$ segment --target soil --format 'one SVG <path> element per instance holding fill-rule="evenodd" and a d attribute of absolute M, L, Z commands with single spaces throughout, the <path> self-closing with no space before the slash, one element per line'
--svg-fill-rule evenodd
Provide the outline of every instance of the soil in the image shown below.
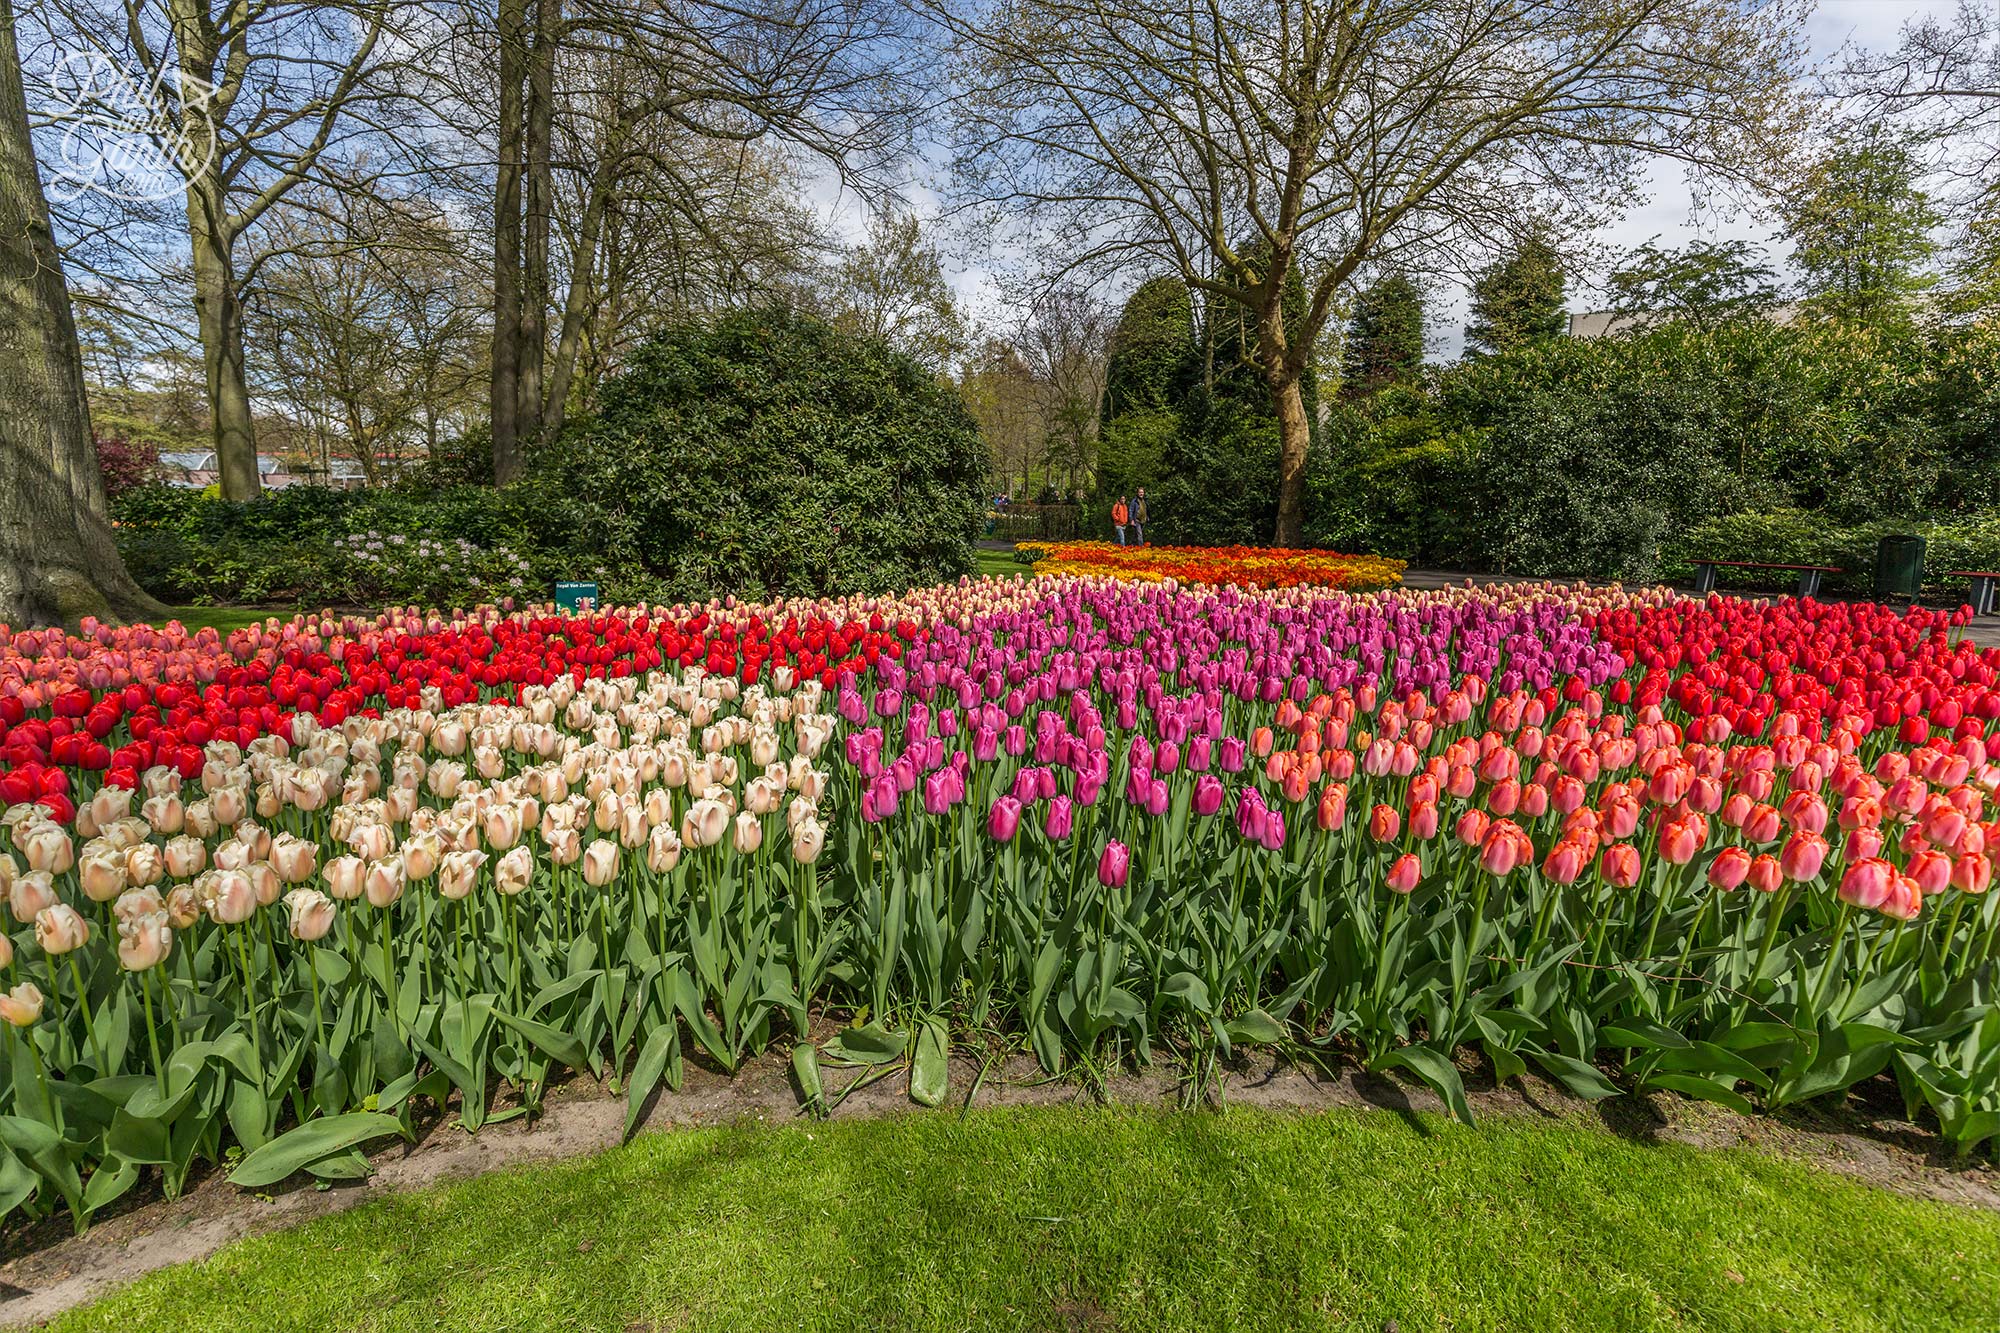
<path fill-rule="evenodd" d="M 541 1116 L 486 1126 L 476 1136 L 464 1132 L 453 1116 L 434 1116 L 412 1144 L 398 1144 L 372 1157 L 375 1174 L 365 1181 L 321 1189 L 304 1176 L 268 1193 L 246 1194 L 215 1172 L 194 1182 L 178 1201 L 154 1198 L 98 1221 L 83 1236 L 70 1236 L 60 1219 L 7 1236 L 0 1266 L 0 1318 L 10 1327 L 38 1324 L 165 1266 L 204 1259 L 235 1240 L 298 1224 L 399 1192 L 527 1164 L 599 1152 L 619 1143 L 626 1102 L 595 1081 L 582 1077 L 548 1090 Z M 1468 1098 L 1475 1116 L 1518 1116 L 1594 1123 L 1628 1140 L 1746 1148 L 1797 1160 L 1905 1195 L 2000 1211 L 2000 1172 L 1989 1162 L 1953 1163 L 1930 1131 L 1903 1121 L 1892 1093 L 1864 1089 L 1841 1107 L 1750 1117 L 1682 1098 L 1625 1096 L 1593 1105 L 1531 1075 L 1497 1088 L 1483 1068 L 1464 1061 Z M 1239 1105 L 1307 1112 L 1337 1107 L 1442 1115 L 1443 1105 L 1429 1089 L 1346 1069 L 1330 1075 L 1264 1055 L 1239 1060 L 1199 1090 L 1163 1063 L 1096 1082 L 1046 1079 L 1029 1056 L 987 1062 L 953 1056 L 950 1100 L 942 1111 L 927 1112 L 909 1100 L 907 1078 L 896 1072 L 840 1095 L 870 1071 L 821 1067 L 832 1119 L 954 1113 L 969 1101 L 980 1107 L 1081 1103 L 1164 1108 Z M 803 1114 L 787 1056 L 772 1052 L 748 1063 L 733 1076 L 690 1062 L 681 1091 L 658 1093 L 646 1109 L 639 1133 L 749 1122 L 784 1122 Z M 1088 1309 L 1076 1309 L 1070 1327 L 1095 1328 Z"/>

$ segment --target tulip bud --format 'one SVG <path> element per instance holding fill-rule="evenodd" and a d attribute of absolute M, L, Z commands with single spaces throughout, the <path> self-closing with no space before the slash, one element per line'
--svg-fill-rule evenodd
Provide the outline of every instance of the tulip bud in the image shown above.
<path fill-rule="evenodd" d="M 515 847 L 502 856 L 496 865 L 495 880 L 496 891 L 504 895 L 512 896 L 520 894 L 531 884 L 536 866 L 532 851 L 524 845 Z"/>
<path fill-rule="evenodd" d="M 147 970 L 162 963 L 171 951 L 173 944 L 173 931 L 163 910 L 133 917 L 119 922 L 117 950 L 121 967 L 128 971 L 138 972 Z"/>
<path fill-rule="evenodd" d="M 1407 894 L 1413 891 L 1421 880 L 1421 865 L 1418 856 L 1406 853 L 1397 858 L 1388 871 L 1386 879 L 1387 887 L 1398 894 Z"/>
<path fill-rule="evenodd" d="M 310 888 L 298 888 L 286 894 L 283 901 L 287 912 L 287 928 L 292 937 L 303 942 L 315 942 L 325 937 L 332 928 L 336 911 L 334 901 L 318 891 Z"/>
<path fill-rule="evenodd" d="M 791 844 L 791 854 L 797 863 L 810 864 L 817 860 L 824 846 L 826 832 L 816 817 L 808 817 L 800 822 L 792 831 Z"/>
<path fill-rule="evenodd" d="M 43 994 L 33 982 L 22 982 L 6 992 L 0 994 L 0 1017 L 16 1027 L 25 1028 L 35 1023 L 41 1015 L 45 1002 Z"/>
<path fill-rule="evenodd" d="M 1123 888 L 1128 880 L 1130 864 L 1130 850 L 1121 842 L 1114 840 L 1108 843 L 1101 854 L 1098 869 L 1099 883 L 1110 888 Z"/>
<path fill-rule="evenodd" d="M 90 926 L 73 908 L 58 902 L 41 910 L 34 918 L 34 926 L 37 942 L 46 954 L 53 956 L 64 954 L 83 946 L 90 937 Z"/>

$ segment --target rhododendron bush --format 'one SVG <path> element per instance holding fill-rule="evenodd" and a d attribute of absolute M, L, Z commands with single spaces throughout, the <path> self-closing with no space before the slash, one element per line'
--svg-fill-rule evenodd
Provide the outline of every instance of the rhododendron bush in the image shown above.
<path fill-rule="evenodd" d="M 1957 637 L 1958 617 L 1920 609 L 1685 601 L 1666 593 L 1532 586 L 1355 595 L 1302 587 L 1257 592 L 1062 575 L 953 584 L 890 598 L 622 610 L 577 618 L 544 612 L 297 617 L 220 636 L 174 626 L 7 633 L 0 654 L 0 874 L 11 934 L 0 938 L 0 1207 L 87 1217 L 144 1179 L 176 1193 L 195 1164 L 241 1149 L 238 1184 L 365 1175 L 363 1149 L 433 1102 L 468 1127 L 535 1109 L 553 1076 L 596 1075 L 639 1107 L 693 1058 L 723 1069 L 785 1046 L 812 1110 L 870 1073 L 905 1070 L 918 1101 L 942 1101 L 954 1034 L 1006 1035 L 1053 1072 L 1171 1056 L 1204 1080 L 1245 1044 L 1410 1074 L 1468 1117 L 1459 1068 L 1477 1058 L 1504 1080 L 1534 1069 L 1582 1097 L 1666 1090 L 1746 1110 L 1784 1106 L 1882 1078 L 1958 1151 L 2000 1134 L 1992 797 L 2000 656 Z M 837 1036 L 811 1044 L 815 1012 L 832 1015 Z"/>

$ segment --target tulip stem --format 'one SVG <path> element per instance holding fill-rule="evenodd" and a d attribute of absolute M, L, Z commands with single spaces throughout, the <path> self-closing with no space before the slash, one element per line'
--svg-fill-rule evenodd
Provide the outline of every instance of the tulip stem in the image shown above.
<path fill-rule="evenodd" d="M 250 928 L 246 926 L 240 928 L 237 937 L 238 950 L 245 979 L 246 995 L 249 1004 L 248 1017 L 254 1049 L 262 1078 L 263 1058 L 261 1042 L 261 1023 L 259 1018 L 257 994 L 247 941 Z"/>
<path fill-rule="evenodd" d="M 106 1077 L 115 1072 L 110 1067 L 102 1046 L 101 1040 L 95 1029 L 94 1018 L 88 998 L 87 989 L 73 949 L 68 959 L 72 975 L 77 987 L 79 1004 L 85 1020 L 87 1034 L 98 1063 L 99 1077 Z"/>
<path fill-rule="evenodd" d="M 1756 987 L 1762 979 L 1765 966 L 1779 930 L 1793 890 L 1792 884 L 1788 882 L 1772 898 L 1768 921 L 1752 972 L 1744 984 L 1743 993 L 1732 1016 L 1732 1024 L 1739 1022 L 1755 994 Z"/>
<path fill-rule="evenodd" d="M 150 977 L 152 968 L 140 974 L 140 981 L 148 1039 L 159 1093 L 164 1102 L 167 1092 L 166 1074 L 161 1056 L 151 994 Z"/>
<path fill-rule="evenodd" d="M 380 934 L 388 1007 L 398 1038 L 404 1036 L 398 1000 L 398 988 L 389 918 L 389 909 L 385 907 L 378 911 L 381 925 Z"/>

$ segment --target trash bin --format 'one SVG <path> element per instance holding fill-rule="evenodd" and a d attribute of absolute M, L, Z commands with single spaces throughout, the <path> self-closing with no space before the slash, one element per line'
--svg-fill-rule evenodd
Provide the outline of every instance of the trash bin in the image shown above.
<path fill-rule="evenodd" d="M 1875 563 L 1873 595 L 1878 602 L 1893 598 L 1913 602 L 1921 590 L 1926 541 L 1923 537 L 1912 535 L 1889 535 L 1880 539 Z"/>

